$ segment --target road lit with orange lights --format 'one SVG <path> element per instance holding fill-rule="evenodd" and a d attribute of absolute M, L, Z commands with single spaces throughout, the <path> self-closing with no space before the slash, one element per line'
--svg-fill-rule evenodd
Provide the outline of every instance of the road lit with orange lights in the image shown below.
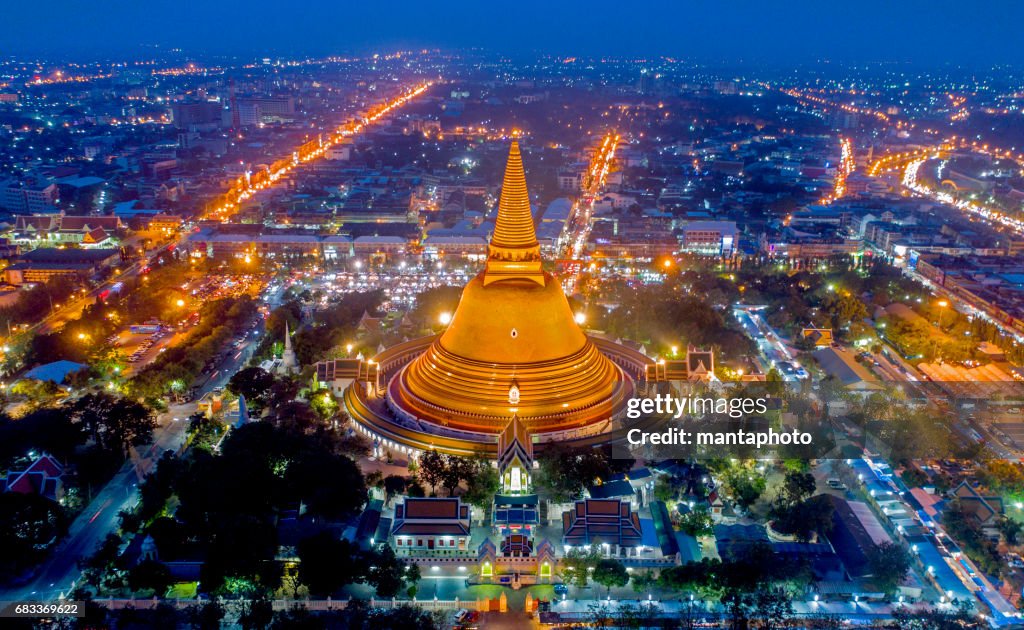
<path fill-rule="evenodd" d="M 847 178 L 854 169 L 855 165 L 852 142 L 849 138 L 841 138 L 841 156 L 834 182 L 833 191 L 822 199 L 821 203 L 826 204 L 830 203 L 844 196 L 847 190 L 846 183 Z"/>
<path fill-rule="evenodd" d="M 291 156 L 275 161 L 266 171 L 247 172 L 238 178 L 229 190 L 225 192 L 217 202 L 215 207 L 207 213 L 207 218 L 226 222 L 239 208 L 242 203 L 253 197 L 256 193 L 274 186 L 277 182 L 300 166 L 322 158 L 328 149 L 359 134 L 369 126 L 426 92 L 432 83 L 427 82 L 407 91 L 388 101 L 372 108 L 364 116 L 345 122 L 334 130 L 326 140 L 322 136 L 295 149 Z"/>
<path fill-rule="evenodd" d="M 1020 235 L 1024 235 L 1024 221 L 1007 215 L 998 209 L 990 207 L 971 199 L 961 199 L 950 193 L 927 185 L 920 181 L 919 176 L 920 168 L 930 159 L 938 159 L 942 155 L 937 152 L 928 156 L 916 159 L 907 164 L 902 180 L 902 185 L 909 190 L 976 216 L 990 223 L 1004 227 Z"/>
<path fill-rule="evenodd" d="M 584 179 L 582 196 L 575 202 L 571 215 L 574 228 L 566 246 L 566 258 L 573 261 L 580 261 L 591 231 L 594 205 L 605 185 L 613 162 L 620 137 L 616 132 L 609 132 L 603 138 L 600 146 L 592 159 Z M 563 281 L 563 287 L 567 294 L 573 294 L 581 265 L 573 264 L 571 273 L 566 274 Z"/>

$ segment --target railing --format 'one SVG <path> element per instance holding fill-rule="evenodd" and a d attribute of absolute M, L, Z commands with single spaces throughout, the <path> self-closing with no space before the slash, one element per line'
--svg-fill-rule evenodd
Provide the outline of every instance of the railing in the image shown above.
<path fill-rule="evenodd" d="M 454 554 L 442 555 L 433 555 L 437 551 L 431 552 L 428 550 L 409 550 L 396 553 L 400 557 L 415 562 L 430 562 L 434 563 L 455 562 L 461 563 L 466 562 L 475 562 L 479 559 L 476 552 L 468 551 L 461 551 Z"/>
<path fill-rule="evenodd" d="M 162 604 L 170 605 L 179 610 L 213 601 L 217 601 L 226 607 L 249 605 L 253 600 L 232 599 L 228 600 L 182 599 L 118 599 L 93 599 L 93 603 L 111 610 L 135 609 L 140 610 L 151 610 Z M 464 603 L 458 598 L 451 600 L 426 599 L 422 600 L 374 599 L 366 600 L 370 608 L 389 609 L 405 605 L 413 605 L 426 610 L 454 610 L 464 607 Z M 345 609 L 351 600 L 336 600 L 329 598 L 319 599 L 271 600 L 273 611 L 282 611 L 297 607 L 316 612 Z"/>

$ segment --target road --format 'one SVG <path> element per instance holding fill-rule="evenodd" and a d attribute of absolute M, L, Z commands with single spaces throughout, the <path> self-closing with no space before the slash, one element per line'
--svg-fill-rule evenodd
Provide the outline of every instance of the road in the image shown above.
<path fill-rule="evenodd" d="M 177 451 L 184 442 L 188 422 L 184 420 L 196 408 L 194 404 L 175 406 L 159 416 L 154 442 L 143 449 L 123 466 L 72 523 L 67 536 L 59 545 L 31 582 L 23 586 L 0 591 L 0 600 L 16 600 L 29 598 L 50 601 L 68 593 L 80 575 L 78 561 L 91 555 L 106 536 L 117 529 L 119 512 L 134 506 L 138 499 L 138 485 L 146 473 L 153 468 L 165 450 Z"/>
<path fill-rule="evenodd" d="M 759 352 L 758 362 L 762 371 L 766 373 L 773 368 L 777 369 L 785 381 L 796 381 L 810 377 L 802 366 L 794 359 L 795 353 L 783 340 L 778 333 L 768 323 L 763 316 L 763 312 L 768 307 L 755 305 L 736 305 L 733 310 L 733 314 L 743 327 L 745 332 L 757 345 Z"/>
<path fill-rule="evenodd" d="M 153 443 L 138 450 L 135 456 L 124 465 L 73 522 L 65 539 L 54 551 L 32 581 L 25 585 L 0 591 L 0 600 L 37 599 L 43 601 L 51 601 L 69 593 L 80 575 L 78 562 L 92 554 L 109 533 L 116 532 L 119 525 L 118 514 L 123 510 L 133 507 L 138 501 L 138 485 L 156 464 L 166 450 L 180 452 L 187 435 L 188 417 L 196 412 L 196 401 L 171 405 L 167 411 L 159 415 Z M 197 397 L 224 386 L 232 375 L 247 362 L 263 333 L 261 317 L 259 335 L 248 335 L 244 344 L 217 366 L 213 376 L 199 387 Z M 281 291 L 271 298 L 280 301 Z"/>
<path fill-rule="evenodd" d="M 27 328 L 24 332 L 35 332 L 41 334 L 45 334 L 53 332 L 68 322 L 78 318 L 86 307 L 94 303 L 98 296 L 118 283 L 133 277 L 155 257 L 176 247 L 177 241 L 172 241 L 147 253 L 145 257 L 132 263 L 86 293 L 55 310 L 38 322 Z"/>
<path fill-rule="evenodd" d="M 614 160 L 615 152 L 620 139 L 619 135 L 610 131 L 604 137 L 588 169 L 585 188 L 581 197 L 574 202 L 568 238 L 566 255 L 567 259 L 577 261 L 581 260 L 585 246 L 591 232 L 594 206 L 603 189 Z M 574 264 L 572 273 L 563 277 L 563 289 L 567 295 L 573 295 L 581 266 Z"/>

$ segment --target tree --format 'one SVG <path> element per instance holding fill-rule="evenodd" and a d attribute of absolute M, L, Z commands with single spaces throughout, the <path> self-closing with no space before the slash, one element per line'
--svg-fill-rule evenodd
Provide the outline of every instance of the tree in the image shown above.
<path fill-rule="evenodd" d="M 228 390 L 235 395 L 244 396 L 248 404 L 256 408 L 263 408 L 269 401 L 271 390 L 276 380 L 274 376 L 260 367 L 249 367 L 241 370 L 233 375 L 227 385 Z"/>
<path fill-rule="evenodd" d="M 761 629 L 768 630 L 784 627 L 787 621 L 793 615 L 793 607 L 790 597 L 782 587 L 761 586 L 754 595 L 754 614 L 761 622 Z"/>
<path fill-rule="evenodd" d="M 155 597 L 162 597 L 174 580 L 167 566 L 157 560 L 145 559 L 128 572 L 128 584 L 133 591 L 152 590 Z"/>
<path fill-rule="evenodd" d="M 722 598 L 721 602 L 724 606 L 730 622 L 730 628 L 737 630 L 746 629 L 749 623 L 754 602 L 754 598 L 753 594 L 737 589 L 729 589 Z"/>
<path fill-rule="evenodd" d="M 385 545 L 372 560 L 367 581 L 376 588 L 378 595 L 386 598 L 395 596 L 401 589 L 410 575 L 407 571 L 406 563 L 397 557 L 389 546 Z"/>
<path fill-rule="evenodd" d="M 870 548 L 867 553 L 868 564 L 874 578 L 874 582 L 887 594 L 891 594 L 895 592 L 898 586 L 906 576 L 911 566 L 911 558 L 905 548 L 898 544 L 891 542 L 887 542 Z"/>
<path fill-rule="evenodd" d="M 1008 517 L 1002 517 L 997 524 L 1000 532 L 1004 537 L 1008 544 L 1013 545 L 1017 543 L 1022 527 L 1020 523 Z"/>
<path fill-rule="evenodd" d="M 608 477 L 611 471 L 607 455 L 599 449 L 583 447 L 570 447 L 560 443 L 554 443 L 541 452 L 537 459 L 539 467 L 535 474 L 535 484 L 538 490 L 554 502 L 564 502 L 580 497 L 585 488 L 593 484 L 599 479 Z"/>
<path fill-rule="evenodd" d="M 38 495 L 8 492 L 0 494 L 0 549 L 4 550 L 0 557 L 0 575 L 11 577 L 17 576 L 40 560 L 49 548 L 51 542 L 62 535 L 65 525 L 65 521 L 58 505 Z"/>
<path fill-rule="evenodd" d="M 649 591 L 657 583 L 657 579 L 652 570 L 647 570 L 635 573 L 632 577 L 632 587 L 637 593 L 641 593 Z"/>
<path fill-rule="evenodd" d="M 333 595 L 347 584 L 365 581 L 369 570 L 369 565 L 367 559 L 356 546 L 346 540 L 338 539 L 329 532 L 325 531 L 303 539 L 299 543 L 296 550 L 300 561 L 299 569 L 301 582 L 308 587 L 310 593 L 320 597 Z"/>
<path fill-rule="evenodd" d="M 449 496 L 454 496 L 455 490 L 463 480 L 471 477 L 475 471 L 475 466 L 473 461 L 467 458 L 455 456 L 443 455 L 444 465 L 442 469 L 442 483 L 446 490 Z"/>
<path fill-rule="evenodd" d="M 383 478 L 383 486 L 385 493 L 386 500 L 385 503 L 390 502 L 393 497 L 400 495 L 405 491 L 407 483 L 407 478 L 393 474 Z"/>
<path fill-rule="evenodd" d="M 499 491 L 500 482 L 497 470 L 487 458 L 479 457 L 473 461 L 472 474 L 466 479 L 467 489 L 463 497 L 469 503 L 482 510 L 489 510 L 495 495 Z"/>
<path fill-rule="evenodd" d="M 309 433 L 313 432 L 322 425 L 321 418 L 308 403 L 298 400 L 292 400 L 283 403 L 274 409 L 270 420 L 279 426 L 293 433 Z"/>
<path fill-rule="evenodd" d="M 302 453 L 302 457 L 290 465 L 284 478 L 291 491 L 291 496 L 302 499 L 306 503 L 308 511 L 330 519 L 341 520 L 357 513 L 367 501 L 368 495 L 361 472 L 356 464 L 350 458 L 329 453 L 319 449 L 313 449 Z"/>
<path fill-rule="evenodd" d="M 364 478 L 365 483 L 367 487 L 378 488 L 382 488 L 384 476 L 382 471 L 378 470 L 374 470 L 367 473 Z"/>
<path fill-rule="evenodd" d="M 730 468 L 725 475 L 725 482 L 733 499 L 741 509 L 747 510 L 759 499 L 766 489 L 766 480 L 764 476 L 756 473 L 747 465 L 738 465 Z"/>
<path fill-rule="evenodd" d="M 793 504 L 804 500 L 813 495 L 816 490 L 816 482 L 814 476 L 809 472 L 797 470 L 786 470 L 782 491 L 782 496 L 787 503 Z"/>
<path fill-rule="evenodd" d="M 826 294 L 821 303 L 822 307 L 831 319 L 831 324 L 837 331 L 847 328 L 853 323 L 867 317 L 868 313 L 864 303 L 857 297 L 848 291 L 839 291 Z"/>
<path fill-rule="evenodd" d="M 113 397 L 105 392 L 86 395 L 70 404 L 66 410 L 81 424 L 96 443 L 106 450 L 119 452 L 122 456 L 126 456 L 130 447 L 145 444 L 151 441 L 156 422 L 149 408 L 135 401 Z"/>
<path fill-rule="evenodd" d="M 446 470 L 446 459 L 444 455 L 434 450 L 426 450 L 419 458 L 419 467 L 417 475 L 422 482 L 430 486 L 432 496 L 436 495 L 436 486 L 444 481 Z"/>
<path fill-rule="evenodd" d="M 778 531 L 796 536 L 799 541 L 805 542 L 811 540 L 816 533 L 826 533 L 832 528 L 834 507 L 826 495 L 818 495 L 792 504 L 778 503 L 772 507 L 772 514 L 775 519 L 773 526 Z"/>
<path fill-rule="evenodd" d="M 680 521 L 680 530 L 689 535 L 695 537 L 712 535 L 713 531 L 713 520 L 706 506 L 701 505 L 681 516 Z"/>
<path fill-rule="evenodd" d="M 14 458 L 23 456 L 29 451 L 49 453 L 64 462 L 75 454 L 77 448 L 85 442 L 86 436 L 80 424 L 76 423 L 63 408 L 42 408 L 15 419 L 0 415 L 0 461 L 6 462 Z"/>
<path fill-rule="evenodd" d="M 422 577 L 420 568 L 418 564 L 412 562 L 407 564 L 405 571 L 404 579 L 405 583 L 409 585 L 408 590 L 409 597 L 415 597 L 418 582 L 420 581 Z"/>
<path fill-rule="evenodd" d="M 243 630 L 264 630 L 272 623 L 274 616 L 272 604 L 265 596 L 250 599 L 242 603 L 242 609 L 239 614 L 238 622 Z"/>
<path fill-rule="evenodd" d="M 901 607 L 894 612 L 895 627 L 899 630 L 961 630 L 970 629 L 979 630 L 988 626 L 971 611 L 971 604 L 963 601 L 957 601 L 955 606 L 947 609 L 908 610 L 906 607 Z"/>
<path fill-rule="evenodd" d="M 665 476 L 660 476 L 654 485 L 653 495 L 656 500 L 666 503 L 674 499 L 676 495 L 676 491 L 669 479 Z"/>
<path fill-rule="evenodd" d="M 562 560 L 562 577 L 565 582 L 582 588 L 587 585 L 591 569 L 596 569 L 597 563 L 600 559 L 600 554 L 595 550 L 576 547 L 569 550 Z"/>
<path fill-rule="evenodd" d="M 179 613 L 178 609 L 168 602 L 159 602 L 155 608 L 149 609 L 124 608 L 110 611 L 109 616 L 114 621 L 117 628 L 131 629 L 176 630 L 183 625 L 183 619 L 184 615 Z M 89 623 L 84 623 L 83 627 L 100 627 Z"/>
<path fill-rule="evenodd" d="M 591 578 L 597 583 L 606 587 L 609 594 L 612 587 L 624 587 L 629 581 L 629 575 L 623 563 L 616 559 L 601 559 L 596 563 Z"/>
<path fill-rule="evenodd" d="M 223 606 L 217 602 L 210 601 L 203 604 L 197 604 L 186 609 L 186 615 L 192 627 L 196 630 L 218 630 L 221 626 L 221 622 L 225 616 L 225 610 Z"/>

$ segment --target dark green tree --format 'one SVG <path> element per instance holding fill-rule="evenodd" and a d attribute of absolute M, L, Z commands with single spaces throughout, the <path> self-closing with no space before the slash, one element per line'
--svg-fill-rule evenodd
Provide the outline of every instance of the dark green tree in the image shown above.
<path fill-rule="evenodd" d="M 128 584 L 133 591 L 152 590 L 154 597 L 162 597 L 173 581 L 170 571 L 167 566 L 157 560 L 147 559 L 130 569 L 128 575 Z"/>
<path fill-rule="evenodd" d="M 911 556 L 903 546 L 892 542 L 887 542 L 871 548 L 867 552 L 868 563 L 874 579 L 875 584 L 888 594 L 894 593 L 909 571 L 911 564 Z"/>
<path fill-rule="evenodd" d="M 346 540 L 338 539 L 331 532 L 326 531 L 301 540 L 297 547 L 297 554 L 300 560 L 300 581 L 307 586 L 312 594 L 321 597 L 334 595 L 345 585 L 364 581 L 369 571 L 369 565 L 367 559 L 356 546 Z"/>
<path fill-rule="evenodd" d="M 624 587 L 629 581 L 629 574 L 621 561 L 611 558 L 605 558 L 600 560 L 596 563 L 591 577 L 595 583 L 605 586 L 609 594 L 612 587 Z"/>

